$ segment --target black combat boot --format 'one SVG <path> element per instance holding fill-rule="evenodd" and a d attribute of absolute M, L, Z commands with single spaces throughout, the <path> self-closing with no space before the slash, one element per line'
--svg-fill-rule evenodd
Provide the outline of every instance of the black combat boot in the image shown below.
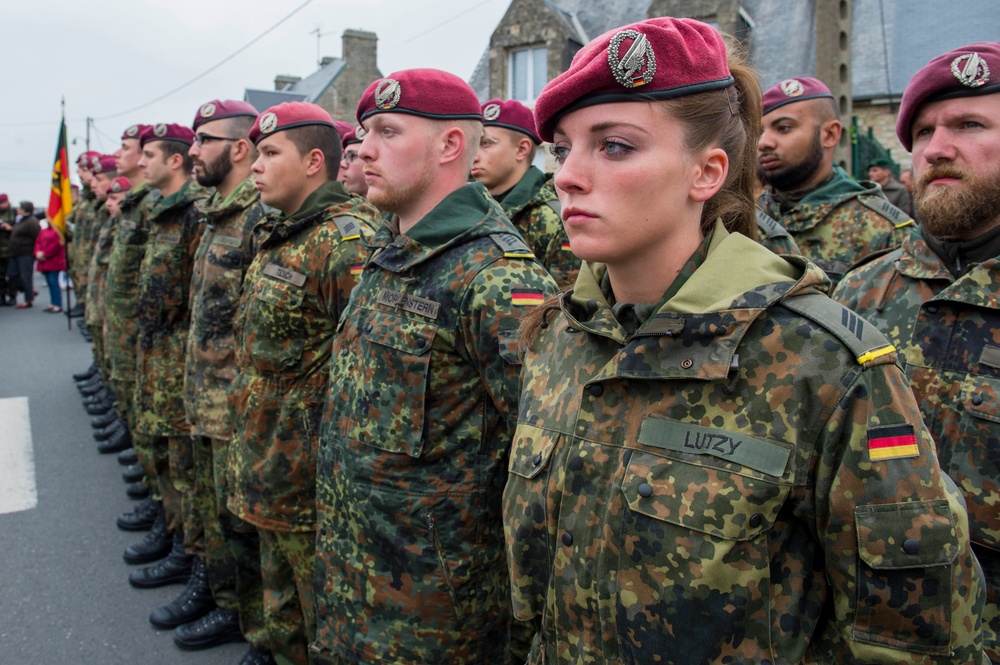
<path fill-rule="evenodd" d="M 143 469 L 137 464 L 130 465 L 123 473 L 122 476 L 125 483 L 129 484 L 141 481 L 145 476 Z"/>
<path fill-rule="evenodd" d="M 252 646 L 243 657 L 238 665 L 278 665 L 273 656 L 269 651 Z"/>
<path fill-rule="evenodd" d="M 74 381 L 79 382 L 85 381 L 93 377 L 98 374 L 98 369 L 95 363 L 92 363 L 90 367 L 86 370 L 82 372 L 74 373 L 72 377 Z"/>
<path fill-rule="evenodd" d="M 134 482 L 128 484 L 126 488 L 126 493 L 128 497 L 136 500 L 143 499 L 151 495 L 148 488 L 143 482 Z"/>
<path fill-rule="evenodd" d="M 147 499 L 136 505 L 132 512 L 121 514 L 116 520 L 117 528 L 127 531 L 148 531 L 155 523 L 160 513 L 161 507 L 159 503 L 151 498 Z"/>
<path fill-rule="evenodd" d="M 95 380 L 89 381 L 83 384 L 78 385 L 78 389 L 81 394 L 85 396 L 84 402 L 86 403 L 88 398 L 106 389 L 106 385 L 102 378 L 99 375 Z"/>
<path fill-rule="evenodd" d="M 163 558 L 171 553 L 174 538 L 167 529 L 164 514 L 161 507 L 158 515 L 151 529 L 139 543 L 128 546 L 123 553 L 124 560 L 130 564 L 140 564 L 153 562 Z"/>
<path fill-rule="evenodd" d="M 183 543 L 183 534 L 179 532 L 172 535 L 168 534 L 169 554 L 165 559 L 152 566 L 132 571 L 129 576 L 129 584 L 136 588 L 154 588 L 179 583 L 187 583 L 191 574 L 194 557 L 185 553 Z"/>
<path fill-rule="evenodd" d="M 85 410 L 89 415 L 94 416 L 103 415 L 114 409 L 114 400 L 108 400 L 101 402 L 85 405 Z"/>
<path fill-rule="evenodd" d="M 138 463 L 137 453 L 134 448 L 129 448 L 118 453 L 117 459 L 118 463 L 123 466 L 129 466 Z"/>
<path fill-rule="evenodd" d="M 109 425 L 103 428 L 95 430 L 92 435 L 97 442 L 104 441 L 110 438 L 118 431 L 126 428 L 125 424 L 120 420 L 117 419 Z"/>
<path fill-rule="evenodd" d="M 239 613 L 218 607 L 196 621 L 177 626 L 173 636 L 174 642 L 179 648 L 187 650 L 196 650 L 205 649 L 231 642 L 240 642 L 245 641 L 240 629 Z"/>
<path fill-rule="evenodd" d="M 123 427 L 108 439 L 97 446 L 98 453 L 105 454 L 117 453 L 132 447 L 132 440 L 127 428 Z"/>
<path fill-rule="evenodd" d="M 187 585 L 180 595 L 168 604 L 153 611 L 149 618 L 150 623 L 158 628 L 169 629 L 198 620 L 216 608 L 207 576 L 207 568 L 203 557 L 194 557 L 190 576 Z"/>
<path fill-rule="evenodd" d="M 118 421 L 118 417 L 117 412 L 112 411 L 103 415 L 91 418 L 91 425 L 93 429 L 102 429 Z"/>

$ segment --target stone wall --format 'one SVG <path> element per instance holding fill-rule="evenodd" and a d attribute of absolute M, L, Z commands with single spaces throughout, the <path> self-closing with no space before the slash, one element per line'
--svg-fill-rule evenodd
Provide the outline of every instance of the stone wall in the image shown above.
<path fill-rule="evenodd" d="M 366 88 L 375 80 L 382 77 L 377 65 L 377 35 L 372 32 L 353 30 L 345 30 L 342 39 L 342 56 L 344 66 L 332 84 L 316 102 L 329 111 L 335 120 L 341 120 L 356 124 L 355 113 L 357 104 Z"/>
<path fill-rule="evenodd" d="M 885 147 L 890 150 L 892 160 L 900 164 L 904 170 L 910 167 L 912 162 L 910 155 L 898 140 L 895 129 L 898 112 L 898 102 L 891 107 L 886 103 L 873 103 L 854 101 L 853 113 L 858 119 L 859 132 L 867 132 L 868 127 L 872 128 L 874 137 Z"/>

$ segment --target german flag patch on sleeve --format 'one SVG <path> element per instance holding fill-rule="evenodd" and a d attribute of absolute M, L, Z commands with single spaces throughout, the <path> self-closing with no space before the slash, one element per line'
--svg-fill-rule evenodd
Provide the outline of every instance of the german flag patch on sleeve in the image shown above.
<path fill-rule="evenodd" d="M 896 425 L 868 428 L 868 445 L 869 457 L 871 461 L 880 461 L 884 460 L 917 457 L 919 452 L 913 425 L 909 424 Z"/>
<path fill-rule="evenodd" d="M 561 249 L 564 251 L 571 251 L 571 247 L 569 241 L 565 241 L 561 243 Z"/>
<path fill-rule="evenodd" d="M 512 304 L 516 306 L 536 306 L 541 304 L 544 300 L 544 295 L 542 291 L 537 289 L 515 288 L 512 291 Z"/>
<path fill-rule="evenodd" d="M 353 277 L 362 274 L 364 266 L 363 263 L 355 263 L 350 266 L 350 273 Z"/>

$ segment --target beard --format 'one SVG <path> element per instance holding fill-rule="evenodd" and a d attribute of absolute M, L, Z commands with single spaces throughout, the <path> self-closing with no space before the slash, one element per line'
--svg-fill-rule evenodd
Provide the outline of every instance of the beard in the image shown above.
<path fill-rule="evenodd" d="M 801 189 L 814 178 L 821 168 L 823 159 L 823 149 L 820 139 L 820 128 L 816 127 L 809 151 L 805 158 L 798 163 L 789 165 L 777 171 L 768 172 L 758 167 L 759 180 L 779 192 L 794 192 Z"/>
<path fill-rule="evenodd" d="M 917 218 L 927 233 L 937 238 L 971 238 L 985 231 L 995 223 L 1000 213 L 1000 168 L 981 176 L 950 165 L 930 167 L 920 178 L 913 181 L 913 199 Z M 941 177 L 959 178 L 965 186 L 929 186 L 932 180 Z"/>
<path fill-rule="evenodd" d="M 381 211 L 391 212 L 395 213 L 404 210 L 420 197 L 433 181 L 434 173 L 432 169 L 428 168 L 423 170 L 423 175 L 419 181 L 406 187 L 398 187 L 387 182 L 383 174 L 383 187 L 376 190 L 368 188 L 367 200 Z"/>
<path fill-rule="evenodd" d="M 205 162 L 199 162 L 204 171 L 196 176 L 197 182 L 201 185 L 207 187 L 216 187 L 223 182 L 232 170 L 232 162 L 230 152 L 232 146 L 228 146 L 226 150 L 220 154 L 216 160 L 210 164 Z"/>

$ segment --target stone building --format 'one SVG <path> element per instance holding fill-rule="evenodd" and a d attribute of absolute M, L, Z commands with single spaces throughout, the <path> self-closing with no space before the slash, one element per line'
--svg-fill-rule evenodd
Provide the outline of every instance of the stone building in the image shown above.
<path fill-rule="evenodd" d="M 305 101 L 317 104 L 328 110 L 334 119 L 354 123 L 357 104 L 363 92 L 372 81 L 382 77 L 377 65 L 377 37 L 375 33 L 357 30 L 345 30 L 342 37 L 342 54 L 340 58 L 330 57 L 322 58 L 319 69 L 305 78 L 283 74 L 275 76 L 275 90 L 246 89 L 244 99 L 260 111 L 279 103 L 287 101 Z"/>
<path fill-rule="evenodd" d="M 496 29 L 470 81 L 482 101 L 493 97 L 518 99 L 530 105 L 546 82 L 566 69 L 576 51 L 593 38 L 616 27 L 655 16 L 686 16 L 708 22 L 743 43 L 765 89 L 792 76 L 814 76 L 824 81 L 834 93 L 846 127 L 856 115 L 862 128 L 873 127 L 876 138 L 891 150 L 892 158 L 908 166 L 909 158 L 896 139 L 894 128 L 899 99 L 910 77 L 933 56 L 974 41 L 995 41 L 1000 33 L 1000 14 L 995 7 L 996 0 L 967 0 L 959 9 L 937 0 L 622 0 L 612 3 L 595 0 L 513 0 Z M 850 137 L 846 131 L 836 159 L 850 168 Z"/>

